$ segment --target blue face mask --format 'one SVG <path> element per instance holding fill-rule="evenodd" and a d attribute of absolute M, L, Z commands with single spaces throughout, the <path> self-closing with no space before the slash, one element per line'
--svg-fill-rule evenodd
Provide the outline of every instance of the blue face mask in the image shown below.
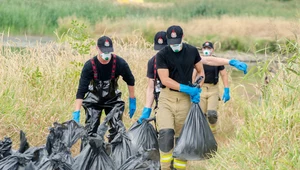
<path fill-rule="evenodd" d="M 178 44 L 174 44 L 170 45 L 170 46 L 173 51 L 173 52 L 177 52 L 181 51 L 182 47 L 182 43 Z"/>

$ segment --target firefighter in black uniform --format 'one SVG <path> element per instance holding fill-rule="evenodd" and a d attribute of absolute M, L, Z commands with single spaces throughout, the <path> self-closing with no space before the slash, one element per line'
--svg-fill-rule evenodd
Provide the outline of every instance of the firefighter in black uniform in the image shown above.
<path fill-rule="evenodd" d="M 131 119 L 136 109 L 136 99 L 134 93 L 134 86 L 135 80 L 129 67 L 126 61 L 122 58 L 112 53 L 114 51 L 112 41 L 109 37 L 103 36 L 98 39 L 97 44 L 97 48 L 98 54 L 86 62 L 82 70 L 78 88 L 76 96 L 75 106 L 75 110 L 73 113 L 73 120 L 79 123 L 80 117 L 80 109 L 82 105 L 85 110 L 86 116 L 85 125 L 89 135 L 97 132 L 97 129 L 100 123 L 100 118 L 103 109 L 106 115 L 117 105 L 120 107 L 121 111 L 118 115 L 114 116 L 115 118 L 110 121 L 109 124 L 110 126 L 108 140 L 111 141 L 117 133 L 117 121 L 122 119 L 124 108 L 124 101 L 121 100 L 121 93 L 118 89 L 118 82 L 119 76 L 122 76 L 123 80 L 127 83 L 129 92 L 129 115 Z"/>
<path fill-rule="evenodd" d="M 197 87 L 192 87 L 188 85 L 192 82 L 193 69 L 197 69 L 197 75 L 205 77 L 204 73 L 203 64 L 215 66 L 230 65 L 235 67 L 247 73 L 247 64 L 234 59 L 230 60 L 216 57 L 205 57 L 201 58 L 197 48 L 193 46 L 183 42 L 183 31 L 181 27 L 174 24 L 167 29 L 167 40 L 168 46 L 162 49 L 156 54 L 157 64 L 157 72 L 164 87 L 161 90 L 159 98 L 159 108 L 156 116 L 159 133 L 158 143 L 159 142 L 161 169 L 166 170 L 171 168 L 180 169 L 186 169 L 187 160 L 173 158 L 172 154 L 175 143 L 175 139 L 178 138 L 186 118 L 192 102 L 195 103 L 200 103 L 200 97 L 201 89 Z"/>
<path fill-rule="evenodd" d="M 155 111 L 158 107 L 158 99 L 160 91 L 161 85 L 161 83 L 157 73 L 156 64 L 156 56 L 154 56 L 148 61 L 147 72 L 148 84 L 146 94 L 146 103 L 143 110 L 142 114 L 137 122 L 142 123 L 143 119 L 149 118 L 152 110 L 152 106 L 154 101 L 155 101 L 155 105 L 154 109 Z M 157 32 L 154 38 L 154 50 L 158 51 L 167 46 L 166 32 L 164 31 L 159 31 L 161 32 Z"/>
<path fill-rule="evenodd" d="M 219 102 L 219 88 L 218 84 L 219 80 L 219 75 L 220 73 L 223 83 L 224 87 L 224 91 L 222 99 L 225 103 L 226 102 L 230 100 L 230 92 L 228 82 L 228 77 L 224 65 L 220 66 L 213 66 L 205 65 L 204 63 L 205 79 L 204 83 L 202 86 L 202 91 L 200 101 L 200 105 L 202 110 L 207 116 L 211 129 L 213 133 L 216 133 L 216 128 L 218 117 L 218 113 L 217 111 Z M 213 56 L 214 48 L 213 43 L 209 42 L 205 42 L 202 46 L 203 58 L 207 57 L 211 57 Z"/>

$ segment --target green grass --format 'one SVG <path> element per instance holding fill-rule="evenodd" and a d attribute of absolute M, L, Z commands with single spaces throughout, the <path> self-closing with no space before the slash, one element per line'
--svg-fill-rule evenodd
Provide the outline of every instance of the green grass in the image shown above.
<path fill-rule="evenodd" d="M 234 133 L 234 137 L 230 138 L 230 144 L 224 144 L 224 141 L 219 142 L 219 151 L 215 158 L 197 163 L 191 169 L 266 169 L 298 169 L 300 165 L 300 142 L 299 138 L 300 134 L 300 116 L 298 113 L 300 108 L 299 104 L 300 98 L 299 96 L 300 88 L 298 80 L 300 75 L 300 55 L 298 51 L 291 57 L 286 64 L 278 63 L 273 65 L 271 61 L 263 63 L 257 63 L 257 66 L 253 67 L 248 75 L 244 77 L 243 83 L 238 87 L 243 91 L 243 95 L 234 93 L 232 97 L 234 104 L 230 103 L 229 107 L 235 106 L 235 114 L 229 113 L 222 117 L 222 122 L 229 119 L 233 121 L 238 117 L 241 119 L 242 124 L 236 123 L 234 132 L 230 131 L 222 132 L 218 135 L 224 136 L 228 136 Z M 276 72 L 267 87 L 261 88 L 264 77 L 268 72 L 270 66 L 277 67 Z M 250 82 L 260 92 L 257 99 L 252 97 L 249 86 L 245 86 L 245 82 Z M 260 91 L 259 87 L 264 90 L 264 96 Z M 232 124 L 221 124 L 226 127 Z M 280 58 L 281 56 L 275 56 Z"/>
<path fill-rule="evenodd" d="M 8 32 L 13 35 L 41 35 L 54 36 L 55 30 L 60 35 L 68 30 L 71 26 L 71 20 L 74 19 L 84 23 L 88 28 L 86 32 L 92 36 L 102 34 L 106 32 L 109 34 L 130 34 L 134 31 L 138 30 L 147 41 L 153 43 L 153 37 L 158 30 L 165 30 L 167 26 L 166 24 L 179 22 L 185 29 L 191 26 L 198 25 L 207 26 L 204 28 L 209 28 L 209 25 L 219 21 L 211 21 L 207 24 L 201 22 L 201 19 L 214 18 L 225 16 L 240 17 L 248 17 L 253 16 L 257 17 L 282 18 L 293 21 L 299 17 L 300 4 L 295 0 L 284 1 L 274 0 L 246 0 L 242 1 L 226 0 L 188 0 L 183 2 L 178 0 L 171 1 L 169 0 L 160 1 L 154 0 L 145 1 L 145 4 L 150 3 L 150 5 L 122 5 L 115 2 L 117 1 L 97 0 L 88 0 L 83 3 L 79 0 L 69 1 L 50 0 L 42 1 L 26 0 L 28 1 L 16 0 L 12 1 L 8 0 L 1 0 L 0 7 L 0 32 Z M 271 52 L 279 52 L 280 50 L 276 44 L 287 45 L 292 41 L 290 36 L 284 37 L 280 37 L 274 32 L 291 26 L 286 24 L 278 28 L 270 29 L 265 37 L 259 37 L 259 34 L 255 37 L 241 33 L 235 28 L 238 27 L 237 21 L 229 19 L 228 23 L 223 21 L 227 18 L 222 21 L 227 25 L 232 25 L 232 27 L 226 27 L 225 30 L 220 27 L 219 30 L 203 35 L 201 29 L 187 32 L 185 32 L 185 40 L 191 44 L 199 47 L 204 41 L 220 42 L 221 46 L 220 51 L 233 50 L 244 52 L 260 53 Z M 228 35 L 222 35 L 220 34 L 234 28 L 238 32 Z M 262 27 L 262 25 L 257 25 L 252 19 L 253 27 Z M 200 19 L 194 22 L 195 17 Z M 293 30 L 292 26 L 287 32 Z M 248 29 L 247 26 L 240 30 Z M 265 50 L 258 50 L 265 47 Z M 264 22 L 269 22 L 267 18 Z M 238 20 L 243 22 L 243 19 Z M 162 28 L 163 22 L 165 24 Z M 257 32 L 256 30 L 251 32 Z M 267 30 L 261 31 L 266 32 Z"/>
<path fill-rule="evenodd" d="M 113 1 L 100 0 L 89 0 L 82 2 L 81 0 L 65 1 L 55 0 L 51 1 L 49 0 L 41 1 L 29 0 L 25 1 L 21 0 L 1 0 L 0 7 L 0 30 L 5 31 L 9 29 L 12 34 L 36 34 L 41 35 L 46 34 L 51 35 L 58 26 L 58 19 L 70 16 L 74 16 L 87 20 L 93 25 L 100 22 L 104 18 L 112 19 L 129 18 L 141 18 L 158 17 L 166 19 L 173 19 L 181 21 L 186 21 L 196 17 L 218 17 L 223 15 L 236 16 L 256 16 L 271 17 L 298 18 L 300 5 L 296 0 L 285 1 L 273 0 L 246 0 L 242 1 L 226 0 L 188 0 L 183 2 L 178 0 L 174 1 L 160 1 L 160 5 L 166 2 L 170 4 L 163 7 L 156 8 L 155 5 L 150 6 L 126 5 L 120 5 Z"/>

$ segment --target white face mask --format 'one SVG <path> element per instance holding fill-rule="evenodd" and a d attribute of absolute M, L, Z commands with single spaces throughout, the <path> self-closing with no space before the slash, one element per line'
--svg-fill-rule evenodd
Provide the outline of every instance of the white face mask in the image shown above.
<path fill-rule="evenodd" d="M 170 45 L 170 46 L 173 51 L 173 52 L 177 52 L 181 51 L 182 47 L 182 43 L 178 44 L 176 44 Z"/>
<path fill-rule="evenodd" d="M 102 59 L 106 60 L 106 61 L 110 59 L 111 57 L 111 53 L 102 53 L 101 55 Z"/>
<path fill-rule="evenodd" d="M 211 50 L 207 49 L 205 49 L 204 51 L 203 49 L 203 54 L 206 56 L 210 56 L 211 54 Z"/>

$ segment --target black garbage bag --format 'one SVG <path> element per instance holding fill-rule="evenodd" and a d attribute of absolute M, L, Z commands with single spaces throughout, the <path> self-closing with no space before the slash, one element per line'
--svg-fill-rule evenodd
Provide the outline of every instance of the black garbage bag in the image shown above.
<path fill-rule="evenodd" d="M 0 140 L 0 160 L 10 155 L 11 155 L 11 151 L 12 143 L 11 139 L 7 137 L 6 137 L 2 140 Z"/>
<path fill-rule="evenodd" d="M 20 146 L 18 152 L 23 153 L 28 149 L 29 149 L 29 144 L 26 137 L 25 133 L 21 130 L 20 133 Z"/>
<path fill-rule="evenodd" d="M 44 164 L 44 161 L 51 161 L 53 157 L 54 158 L 55 158 L 53 162 L 53 163 L 57 163 L 60 165 L 60 164 L 69 163 L 67 164 L 72 165 L 74 163 L 74 159 L 71 154 L 70 148 L 66 147 L 64 143 L 58 140 L 55 145 L 56 145 L 57 147 L 58 145 L 60 150 L 58 151 L 53 152 L 46 158 L 41 161 L 41 164 Z M 60 159 L 61 163 L 58 163 L 59 161 Z M 55 156 L 55 155 L 59 155 L 60 156 Z"/>
<path fill-rule="evenodd" d="M 113 161 L 106 151 L 105 144 L 104 136 L 108 128 L 108 122 L 113 118 L 114 114 L 114 113 L 118 111 L 118 105 L 111 110 L 111 111 L 106 117 L 104 121 L 102 122 L 98 128 L 97 133 L 91 134 L 88 138 L 88 143 L 83 149 L 78 156 L 75 157 L 75 161 L 72 167 L 75 170 L 79 169 L 98 170 L 113 170 L 117 169 Z"/>
<path fill-rule="evenodd" d="M 217 143 L 205 117 L 199 105 L 200 104 L 193 104 L 186 119 L 178 140 L 173 152 L 173 157 L 178 158 L 184 160 L 199 160 L 211 158 L 217 150 Z"/>
<path fill-rule="evenodd" d="M 124 163 L 118 170 L 159 170 L 160 168 L 159 158 L 157 156 L 157 150 L 153 148 L 153 149 L 142 150 L 142 149 L 135 155 L 128 158 Z"/>
<path fill-rule="evenodd" d="M 97 133 L 97 130 L 100 122 L 99 121 L 101 118 L 102 114 L 101 114 L 104 109 L 105 113 L 105 114 L 109 114 L 112 109 L 116 106 L 118 107 L 118 111 L 114 113 L 114 118 L 109 121 L 109 127 L 110 127 L 108 131 L 109 133 L 107 137 L 110 143 L 112 141 L 115 136 L 118 132 L 118 126 L 117 124 L 118 120 L 122 120 L 124 109 L 124 101 L 118 98 L 118 99 L 112 101 L 110 100 L 106 102 L 103 104 L 97 104 L 97 106 L 92 106 L 88 107 L 84 106 L 85 111 L 86 115 L 85 127 L 89 135 L 93 133 Z M 86 143 L 83 143 L 82 148 L 84 147 Z"/>
<path fill-rule="evenodd" d="M 157 133 L 153 126 L 149 122 L 155 120 L 155 118 L 150 118 L 143 121 L 141 125 L 137 122 L 130 127 L 127 134 L 131 140 L 132 150 L 134 154 L 138 153 L 141 150 L 155 149 L 156 153 L 156 158 L 154 159 L 159 161 L 160 157 L 159 150 L 158 142 Z"/>
<path fill-rule="evenodd" d="M 36 168 L 32 160 L 34 158 L 34 154 L 37 150 L 37 148 L 36 147 L 30 148 L 29 147 L 25 133 L 22 131 L 20 131 L 20 146 L 18 151 L 12 153 L 11 155 L 7 156 L 1 160 L 0 161 L 0 170 L 35 170 Z"/>
<path fill-rule="evenodd" d="M 102 138 L 98 135 L 94 134 L 96 135 L 93 137 L 89 137 L 89 144 L 85 146 L 78 156 L 75 157 L 75 161 L 72 167 L 75 170 L 79 169 L 98 170 L 115 170 L 116 168 L 113 161 L 112 160 L 106 152 L 104 147 L 104 143 Z"/>
<path fill-rule="evenodd" d="M 69 158 L 65 153 L 58 153 L 54 154 L 51 154 L 49 158 L 45 157 L 43 161 L 39 166 L 38 169 L 41 170 L 73 170 L 72 168 L 72 164 L 71 166 Z"/>
<path fill-rule="evenodd" d="M 119 130 L 117 134 L 111 143 L 112 150 L 111 157 L 115 164 L 118 169 L 132 154 L 131 147 L 131 142 L 128 136 L 127 137 L 126 129 L 124 125 L 120 119 L 117 124 L 118 124 L 119 128 L 118 128 Z"/>
<path fill-rule="evenodd" d="M 25 152 L 23 153 L 16 152 L 11 155 L 6 157 L 0 161 L 0 170 L 35 170 L 36 168 L 31 160 L 33 156 L 32 154 L 29 154 Z"/>
<path fill-rule="evenodd" d="M 48 154 L 46 150 L 45 146 L 41 146 L 39 147 L 31 147 L 27 149 L 24 153 L 25 155 L 25 153 L 31 157 L 31 161 L 28 163 L 27 168 L 31 169 L 35 168 L 38 169 L 40 168 L 38 168 L 41 163 L 45 161 L 45 159 L 49 159 L 47 158 Z"/>
<path fill-rule="evenodd" d="M 74 160 L 72 156 L 71 157 L 71 152 L 70 150 L 73 145 L 81 138 L 86 138 L 83 136 L 87 136 L 87 132 L 85 131 L 84 127 L 78 124 L 73 120 L 71 120 L 60 124 L 56 122 L 52 125 L 54 126 L 50 128 L 50 132 L 47 138 L 46 147 L 46 149 L 48 153 L 49 158 L 48 159 L 44 159 L 41 163 L 40 168 L 45 167 L 69 167 L 73 164 Z"/>
<path fill-rule="evenodd" d="M 27 150 L 27 153 L 33 154 L 33 156 L 31 160 L 32 160 L 34 166 L 38 167 L 39 165 L 47 159 L 48 159 L 48 153 L 45 146 L 43 145 L 44 146 L 36 147 L 32 147 Z"/>
<path fill-rule="evenodd" d="M 83 126 L 82 126 L 78 124 L 74 120 L 70 120 L 61 124 L 56 122 L 52 125 L 54 126 L 49 129 L 51 131 L 50 132 L 47 138 L 46 147 L 48 154 L 50 155 L 53 153 L 68 152 L 73 145 L 81 138 L 87 137 L 87 133 Z"/>
<path fill-rule="evenodd" d="M 41 170 L 68 170 L 72 169 L 71 166 L 74 162 L 74 158 L 71 155 L 70 148 L 67 148 L 61 141 L 60 145 L 61 143 L 60 149 L 62 150 L 59 152 L 54 152 L 50 155 L 44 156 L 46 155 L 39 155 L 42 157 L 34 164 L 38 165 L 38 169 Z M 43 153 L 40 149 L 39 154 L 44 154 L 44 151 Z"/>

